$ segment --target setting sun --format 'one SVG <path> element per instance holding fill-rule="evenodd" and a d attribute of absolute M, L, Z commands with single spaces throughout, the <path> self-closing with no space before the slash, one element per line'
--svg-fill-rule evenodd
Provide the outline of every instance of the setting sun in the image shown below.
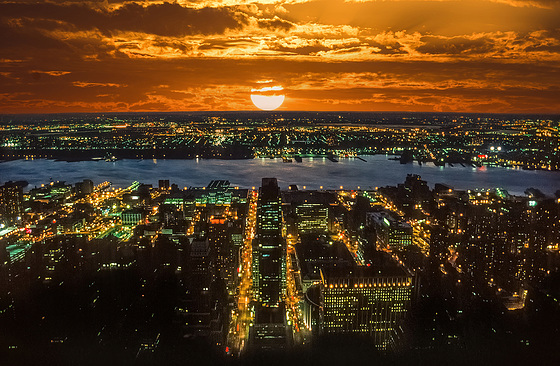
<path fill-rule="evenodd" d="M 283 90 L 283 86 L 266 86 L 256 89 L 251 89 L 251 99 L 254 105 L 258 108 L 262 110 L 274 110 L 278 108 L 283 104 L 285 97 L 286 96 L 282 94 L 278 95 L 275 93 Z M 268 83 L 271 81 L 267 81 L 263 83 Z"/>
<path fill-rule="evenodd" d="M 275 95 L 271 96 L 259 95 L 255 95 L 251 95 L 251 99 L 254 105 L 258 108 L 262 110 L 274 110 L 281 106 L 284 101 L 285 97 L 284 95 Z"/>
<path fill-rule="evenodd" d="M 3 46 L 0 61 L 0 113 L 34 113 L 131 111 L 239 111 L 255 109 L 248 101 L 248 95 L 267 95 L 251 99 L 258 108 L 297 111 L 387 111 L 527 113 L 559 113 L 558 89 L 560 70 L 560 2 L 549 0 L 485 0 L 467 1 L 445 0 L 309 0 L 287 1 L 258 0 L 249 3 L 237 0 L 196 2 L 149 0 L 112 1 L 38 0 L 0 0 L 0 40 Z M 272 90 L 268 93 L 252 92 L 251 88 L 271 87 L 275 85 L 288 89 L 290 94 Z"/>

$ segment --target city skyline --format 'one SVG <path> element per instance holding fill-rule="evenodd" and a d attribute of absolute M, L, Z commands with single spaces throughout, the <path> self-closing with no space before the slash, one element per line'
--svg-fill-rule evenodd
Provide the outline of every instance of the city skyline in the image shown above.
<path fill-rule="evenodd" d="M 560 256 L 559 117 L 547 116 L 420 113 L 216 112 L 208 113 L 162 113 L 27 115 L 4 116 L 0 125 L 0 323 L 0 363 L 35 365 L 38 353 L 55 365 L 110 364 L 118 359 L 129 365 L 210 363 L 247 365 L 260 364 L 331 364 L 335 361 L 409 364 L 418 358 L 427 364 L 447 362 L 465 365 L 499 362 L 518 365 L 523 358 L 556 363 L 560 326 Z"/>
<path fill-rule="evenodd" d="M 502 190 L 457 190 L 447 184 L 436 184 L 432 190 L 419 175 L 408 174 L 403 183 L 375 189 L 307 190 L 296 185 L 280 190 L 276 178 L 263 178 L 260 188 L 239 189 L 226 180 L 213 180 L 204 187 L 179 188 L 172 180 L 160 178 L 157 186 L 136 182 L 125 188 L 88 179 L 70 184 L 56 182 L 24 191 L 25 182 L 9 182 L 0 187 L 0 219 L 9 226 L 2 226 L 0 246 L 0 321 L 7 331 L 0 343 L 0 360 L 34 364 L 27 350 L 37 348 L 57 364 L 99 364 L 117 357 L 133 364 L 183 364 L 198 358 L 211 359 L 214 364 L 227 364 L 234 359 L 241 364 L 257 364 L 268 359 L 304 365 L 309 357 L 328 360 L 330 356 L 408 364 L 415 354 L 428 362 L 454 359 L 456 352 L 472 354 L 472 362 L 483 362 L 487 357 L 513 361 L 518 357 L 536 357 L 540 362 L 552 361 L 558 332 L 558 256 L 560 233 L 560 190 L 554 198 L 529 189 L 523 196 L 510 195 Z"/>
<path fill-rule="evenodd" d="M 0 365 L 211 365 L 451 364 L 465 366 L 492 364 L 558 364 L 560 341 L 560 0 L 185 0 L 0 0 L 0 351 Z"/>
<path fill-rule="evenodd" d="M 340 0 L 260 1 L 249 4 L 237 1 L 174 2 L 150 1 L 123 2 L 119 1 L 45 1 L 30 0 L 22 2 L 0 1 L 0 113 L 37 113 L 58 112 L 256 110 L 250 99 L 254 90 L 285 95 L 280 110 L 431 111 L 534 113 L 559 113 L 560 105 L 557 97 L 560 83 L 560 4 L 555 1 L 344 1 Z"/>

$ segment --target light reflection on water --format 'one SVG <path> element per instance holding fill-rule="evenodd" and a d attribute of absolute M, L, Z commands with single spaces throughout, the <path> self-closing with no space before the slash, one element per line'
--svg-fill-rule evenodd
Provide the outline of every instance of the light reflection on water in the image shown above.
<path fill-rule="evenodd" d="M 121 160 L 113 162 L 95 161 L 67 162 L 41 159 L 37 160 L 19 160 L 0 163 L 0 183 L 10 180 L 27 180 L 30 184 L 29 188 L 54 180 L 59 180 L 73 183 L 86 179 L 92 179 L 96 184 L 106 180 L 110 181 L 117 186 L 126 186 L 135 180 L 157 186 L 159 179 L 168 179 L 180 187 L 205 186 L 213 179 L 227 179 L 235 186 L 246 187 L 259 186 L 262 177 L 277 177 L 281 188 L 285 189 L 291 184 L 304 185 L 309 189 L 317 189 L 322 185 L 325 189 L 342 187 L 351 189 L 401 184 L 409 173 L 419 174 L 432 188 L 435 183 L 446 183 L 458 189 L 503 187 L 512 194 L 522 195 L 526 188 L 533 186 L 550 195 L 560 188 L 560 172 L 532 171 L 494 167 L 472 168 L 457 164 L 453 167 L 437 167 L 431 164 L 410 164 L 402 165 L 384 155 L 364 156 L 367 162 L 356 159 L 341 159 L 336 164 L 325 158 L 303 159 L 303 163 L 283 163 L 281 159 L 213 160 L 196 159 L 192 160 Z"/>

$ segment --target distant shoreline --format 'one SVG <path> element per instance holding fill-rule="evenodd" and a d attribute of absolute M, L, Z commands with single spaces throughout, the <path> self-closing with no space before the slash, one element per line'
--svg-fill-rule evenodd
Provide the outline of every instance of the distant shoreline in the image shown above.
<path fill-rule="evenodd" d="M 476 164 L 470 161 L 449 159 L 442 161 L 420 160 L 408 158 L 405 158 L 402 154 L 378 153 L 363 154 L 350 156 L 346 155 L 312 154 L 265 156 L 244 155 L 214 156 L 211 154 L 204 154 L 196 155 L 192 154 L 184 155 L 174 150 L 170 151 L 163 151 L 159 150 L 149 153 L 136 151 L 112 152 L 104 153 L 96 150 L 82 151 L 78 150 L 65 152 L 60 151 L 38 152 L 34 153 L 29 150 L 17 154 L 12 151 L 8 154 L 4 153 L 0 154 L 0 163 L 11 161 L 24 160 L 37 160 L 42 159 L 66 162 L 107 161 L 128 160 L 149 160 L 153 159 L 186 160 L 241 160 L 264 159 L 282 159 L 284 163 L 290 163 L 297 164 L 301 163 L 301 159 L 316 158 L 325 158 L 335 163 L 340 159 L 348 158 L 355 159 L 367 162 L 363 157 L 382 155 L 388 156 L 387 160 L 391 160 L 406 165 L 410 164 L 419 165 L 430 163 L 440 167 L 484 167 L 482 166 L 509 168 L 539 171 L 553 171 L 558 172 L 560 169 L 549 169 L 521 164 L 514 166 L 507 164 L 498 164 L 490 162 L 483 163 L 477 162 Z"/>
<path fill-rule="evenodd" d="M 342 186 L 346 189 L 365 189 L 393 185 L 402 181 L 407 174 L 418 174 L 430 184 L 441 183 L 449 185 L 457 189 L 500 188 L 507 190 L 511 194 L 522 194 L 527 188 L 534 187 L 548 194 L 553 194 L 560 188 L 558 184 L 560 175 L 559 171 L 531 170 L 490 166 L 477 167 L 455 164 L 443 167 L 430 163 L 420 165 L 416 162 L 408 164 L 400 164 L 399 161 L 389 160 L 390 155 L 364 156 L 366 162 L 356 158 L 341 158 L 334 162 L 326 157 L 303 158 L 301 163 L 267 158 L 231 160 L 217 159 L 126 159 L 111 162 L 90 160 L 86 161 L 65 162 L 52 159 L 19 160 L 5 161 L 0 165 L 1 177 L 4 181 L 27 180 L 31 186 L 57 181 L 79 182 L 86 178 L 96 182 L 111 181 L 115 186 L 126 187 L 134 181 L 157 185 L 159 179 L 167 179 L 181 187 L 206 186 L 211 179 L 225 179 L 230 181 L 233 186 L 246 187 L 256 186 L 263 177 L 277 177 L 280 185 L 284 187 L 295 184 L 305 189 L 337 189 Z"/>

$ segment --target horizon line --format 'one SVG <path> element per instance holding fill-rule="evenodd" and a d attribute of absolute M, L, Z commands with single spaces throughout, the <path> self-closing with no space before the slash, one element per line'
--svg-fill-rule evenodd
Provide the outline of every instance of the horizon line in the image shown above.
<path fill-rule="evenodd" d="M 556 112 L 477 112 L 455 111 L 364 111 L 334 110 L 269 110 L 201 110 L 199 111 L 108 111 L 104 112 L 96 111 L 70 112 L 26 112 L 0 113 L 0 116 L 25 116 L 48 115 L 73 115 L 94 114 L 98 115 L 109 114 L 200 114 L 223 113 L 250 113 L 263 114 L 286 113 L 319 113 L 323 114 L 330 113 L 376 114 L 426 114 L 449 115 L 537 115 L 556 116 L 560 116 L 560 111 Z"/>

